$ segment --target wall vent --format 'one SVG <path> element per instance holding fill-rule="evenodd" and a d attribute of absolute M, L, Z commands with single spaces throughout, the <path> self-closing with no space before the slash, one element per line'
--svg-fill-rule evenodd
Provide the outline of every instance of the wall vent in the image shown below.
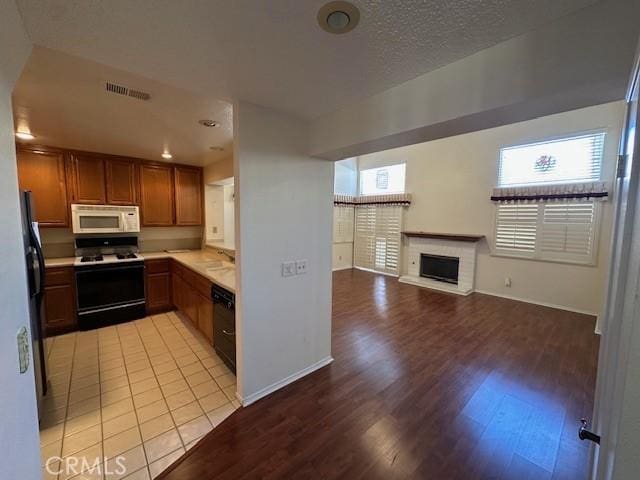
<path fill-rule="evenodd" d="M 149 93 L 138 90 L 128 88 L 128 87 L 110 82 L 106 82 L 105 87 L 106 91 L 120 95 L 127 96 L 140 100 L 147 101 L 152 97 Z"/>

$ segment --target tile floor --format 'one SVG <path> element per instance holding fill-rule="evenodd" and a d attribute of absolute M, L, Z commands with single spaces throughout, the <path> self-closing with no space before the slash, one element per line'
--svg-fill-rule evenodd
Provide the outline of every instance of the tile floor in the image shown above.
<path fill-rule="evenodd" d="M 44 480 L 118 479 L 137 480 L 153 478 L 188 450 L 203 436 L 230 415 L 240 405 L 235 397 L 236 380 L 201 334 L 174 313 L 170 312 L 119 325 L 86 332 L 78 332 L 51 338 L 47 342 L 50 391 L 45 402 L 40 435 Z M 60 457 L 48 469 L 43 466 L 50 457 Z M 47 471 L 63 471 L 58 476 Z M 90 468 L 99 464 L 102 468 Z"/>

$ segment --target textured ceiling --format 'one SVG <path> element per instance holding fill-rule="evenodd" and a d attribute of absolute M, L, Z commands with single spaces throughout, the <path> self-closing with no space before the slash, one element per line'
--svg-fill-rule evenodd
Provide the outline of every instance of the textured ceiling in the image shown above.
<path fill-rule="evenodd" d="M 589 5 L 596 0 L 383 0 L 353 1 L 361 10 L 360 25 L 346 35 L 331 35 L 319 29 L 315 18 L 318 8 L 325 2 L 314 0 L 135 0 L 17 0 L 26 26 L 34 43 L 83 57 L 171 85 L 226 100 L 238 98 L 312 119 L 411 79 Z"/>
<path fill-rule="evenodd" d="M 14 120 L 17 128 L 26 127 L 36 136 L 35 142 L 46 145 L 64 147 L 162 161 L 161 155 L 165 147 L 173 156 L 172 161 L 196 165 L 205 165 L 232 154 L 232 108 L 229 103 L 183 90 L 73 56 L 40 47 L 35 47 L 13 92 Z M 151 100 L 142 101 L 104 91 L 106 80 L 151 94 Z M 218 128 L 205 128 L 197 123 L 202 119 L 218 120 L 222 125 Z M 223 152 L 211 151 L 210 146 L 222 146 Z"/>

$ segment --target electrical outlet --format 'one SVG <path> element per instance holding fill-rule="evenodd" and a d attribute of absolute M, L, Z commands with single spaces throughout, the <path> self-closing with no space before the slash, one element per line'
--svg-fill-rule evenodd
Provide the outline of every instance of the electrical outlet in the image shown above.
<path fill-rule="evenodd" d="M 505 277 L 504 282 L 505 287 L 511 287 L 512 283 L 511 277 Z"/>
<path fill-rule="evenodd" d="M 282 276 L 285 277 L 296 275 L 296 262 L 290 261 L 286 262 L 282 262 Z"/>
<path fill-rule="evenodd" d="M 29 341 L 27 329 L 23 326 L 19 331 L 17 335 L 17 339 L 19 358 L 19 364 L 20 374 L 24 374 L 28 369 L 30 361 L 29 348 Z"/>
<path fill-rule="evenodd" d="M 299 260 L 295 262 L 296 264 L 296 272 L 298 275 L 307 273 L 307 261 L 308 260 L 304 259 L 303 260 Z"/>
<path fill-rule="evenodd" d="M 214 233 L 214 234 L 218 232 L 218 230 L 217 226 L 213 226 L 212 229 L 212 233 Z"/>

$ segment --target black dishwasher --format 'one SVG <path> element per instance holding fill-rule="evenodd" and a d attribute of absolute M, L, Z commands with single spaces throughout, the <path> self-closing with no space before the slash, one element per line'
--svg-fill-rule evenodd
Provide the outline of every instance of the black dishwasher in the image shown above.
<path fill-rule="evenodd" d="M 236 352 L 235 319 L 235 295 L 231 292 L 214 284 L 212 287 L 211 293 L 214 306 L 214 347 L 218 355 L 232 372 L 236 374 Z"/>

